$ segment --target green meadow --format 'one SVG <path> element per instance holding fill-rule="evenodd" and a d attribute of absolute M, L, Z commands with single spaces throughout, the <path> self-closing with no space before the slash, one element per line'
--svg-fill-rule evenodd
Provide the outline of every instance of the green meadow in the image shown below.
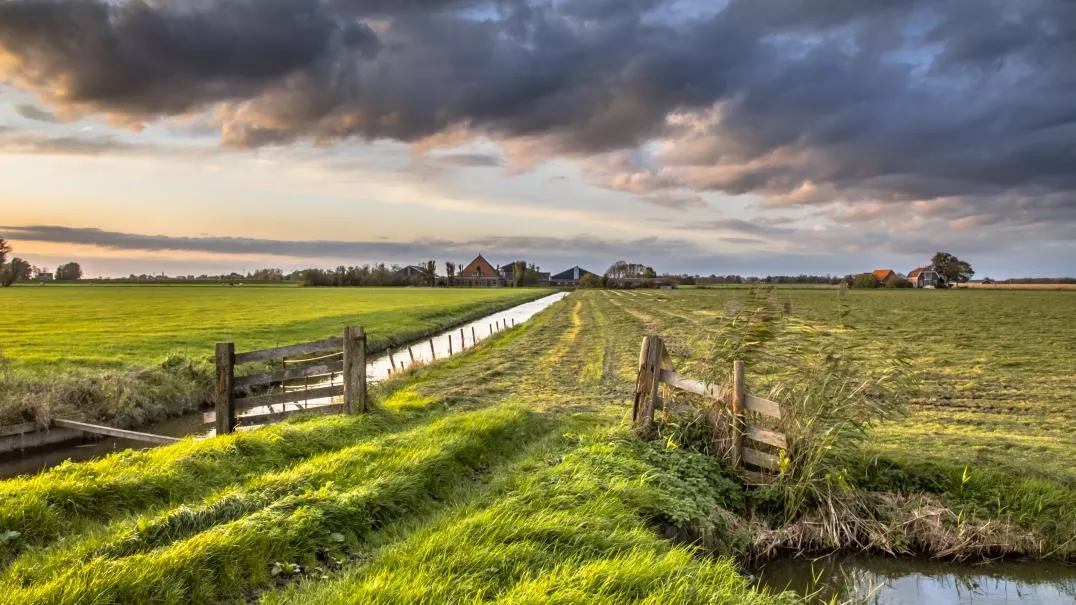
<path fill-rule="evenodd" d="M 662 439 L 641 440 L 628 429 L 640 339 L 649 332 L 664 336 L 680 373 L 703 377 L 708 349 L 747 294 L 742 289 L 686 289 L 675 291 L 579 291 L 529 321 L 451 359 L 400 374 L 373 389 L 374 411 L 364 415 L 293 419 L 267 428 L 56 467 L 39 475 L 0 482 L 0 595 L 17 603 L 259 602 L 264 603 L 793 603 L 795 596 L 756 591 L 740 567 L 775 539 L 813 523 L 823 502 L 806 502 L 793 519 L 777 512 L 784 486 L 748 487 L 668 417 Z M 1072 294 L 1060 292 L 890 291 L 866 292 L 781 288 L 776 302 L 790 302 L 792 316 L 817 324 L 854 326 L 861 364 L 896 352 L 905 354 L 920 384 L 906 417 L 884 422 L 862 446 L 845 457 L 840 494 L 863 494 L 855 514 L 871 515 L 892 534 L 890 544 L 901 554 L 1076 559 L 1076 493 L 1073 403 Z M 748 391 L 759 391 L 768 377 L 747 367 Z M 858 548 L 846 535 L 831 547 Z"/>
<path fill-rule="evenodd" d="M 90 283 L 74 285 L 22 286 L 0 290 L 0 406 L 0 425 L 61 416 L 131 427 L 190 412 L 204 405 L 212 378 L 211 359 L 215 342 L 232 341 L 240 352 L 339 336 L 346 325 L 364 325 L 370 350 L 376 351 L 394 342 L 404 342 L 544 295 L 551 290 L 534 289 L 358 288 L 303 288 L 291 286 L 163 285 L 108 285 Z"/>
<path fill-rule="evenodd" d="M 534 297 L 541 291 L 529 289 L 337 288 L 303 288 L 291 286 L 163 285 L 116 285 L 82 284 L 14 287 L 0 291 L 0 304 L 6 310 L 0 320 L 0 350 L 13 366 L 27 369 L 114 368 L 153 364 L 170 355 L 211 357 L 215 342 L 233 341 L 238 352 L 338 336 L 346 324 L 364 324 L 371 347 L 457 323 L 460 319 L 488 313 Z"/>

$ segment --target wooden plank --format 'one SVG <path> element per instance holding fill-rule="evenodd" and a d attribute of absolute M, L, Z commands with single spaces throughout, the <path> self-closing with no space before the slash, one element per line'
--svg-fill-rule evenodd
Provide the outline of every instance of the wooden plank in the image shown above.
<path fill-rule="evenodd" d="M 235 364 L 241 364 L 309 354 L 338 350 L 342 349 L 343 341 L 339 336 L 322 340 L 309 342 L 286 346 L 240 353 L 235 356 Z"/>
<path fill-rule="evenodd" d="M 746 395 L 745 408 L 751 411 L 778 419 L 782 418 L 780 407 L 778 403 L 748 394 Z"/>
<path fill-rule="evenodd" d="M 234 388 L 262 385 L 294 379 L 342 372 L 344 366 L 343 361 L 331 363 L 300 367 L 269 373 L 237 377 L 233 380 Z"/>
<path fill-rule="evenodd" d="M 741 447 L 741 453 L 742 461 L 745 463 L 775 471 L 780 471 L 780 466 L 778 457 L 749 447 Z"/>
<path fill-rule="evenodd" d="M 49 429 L 37 429 L 35 423 L 25 423 L 35 427 L 33 430 L 0 436 L 0 454 L 46 445 L 67 442 L 75 442 L 85 440 L 86 433 L 75 430 L 53 427 Z"/>
<path fill-rule="evenodd" d="M 767 485 L 773 483 L 776 478 L 775 476 L 756 471 L 746 470 L 740 470 L 741 473 L 745 479 L 746 484 L 751 485 Z"/>
<path fill-rule="evenodd" d="M 653 378 L 649 376 L 647 369 L 647 362 L 649 358 L 649 348 L 651 340 L 651 336 L 644 336 L 642 340 L 639 358 L 637 375 L 635 388 L 633 396 L 632 420 L 634 428 L 638 429 L 645 396 L 649 393 L 650 389 L 649 379 Z"/>
<path fill-rule="evenodd" d="M 153 443 L 160 444 L 171 444 L 179 441 L 179 438 L 152 434 L 98 425 L 63 419 L 54 419 L 52 424 L 58 427 L 121 438 Z"/>
<path fill-rule="evenodd" d="M 299 402 L 303 401 L 344 395 L 344 384 L 335 385 L 304 390 L 297 390 L 292 392 L 269 394 L 235 399 L 235 409 L 248 409 L 260 406 Z"/>
<path fill-rule="evenodd" d="M 686 378 L 668 370 L 662 370 L 660 379 L 664 383 L 675 388 L 721 401 L 725 398 L 725 394 L 724 389 L 716 385 L 708 385 L 700 381 Z"/>
<path fill-rule="evenodd" d="M 240 417 L 241 425 L 248 426 L 261 425 L 284 420 L 288 417 L 297 413 L 304 413 L 315 416 L 330 415 L 340 413 L 345 413 L 345 404 L 331 404 L 329 405 L 317 406 L 304 409 L 298 409 L 247 415 Z"/>
<path fill-rule="evenodd" d="M 785 435 L 753 426 L 749 426 L 746 430 L 744 436 L 749 439 L 787 450 L 787 441 Z"/>
<path fill-rule="evenodd" d="M 736 359 L 733 363 L 733 380 L 731 398 L 732 424 L 732 439 L 731 450 L 733 467 L 739 467 L 743 456 L 743 450 L 748 448 L 743 448 L 742 439 L 744 426 L 745 388 L 744 362 Z"/>

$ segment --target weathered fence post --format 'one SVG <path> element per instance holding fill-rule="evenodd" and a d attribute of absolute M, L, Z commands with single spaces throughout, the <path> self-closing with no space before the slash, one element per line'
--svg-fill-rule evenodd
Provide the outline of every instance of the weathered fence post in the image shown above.
<path fill-rule="evenodd" d="M 471 326 L 472 336 L 472 346 L 476 345 L 477 341 L 475 327 L 474 325 Z"/>
<path fill-rule="evenodd" d="M 431 356 L 432 360 L 436 361 L 436 356 L 434 344 L 432 338 L 429 340 L 429 344 L 431 352 Z"/>
<path fill-rule="evenodd" d="M 343 369 L 344 377 L 344 411 L 348 414 L 367 411 L 366 380 L 366 335 L 362 326 L 349 326 L 344 329 Z"/>
<path fill-rule="evenodd" d="M 415 358 L 412 347 L 408 345 L 408 351 L 410 359 L 410 360 L 412 367 L 415 363 Z"/>
<path fill-rule="evenodd" d="M 215 401 L 216 431 L 218 435 L 232 433 L 236 425 L 236 417 L 234 387 L 235 343 L 217 343 L 215 353 L 216 374 Z"/>
<path fill-rule="evenodd" d="M 655 411 L 660 401 L 661 367 L 664 350 L 664 346 L 659 336 L 646 336 L 643 341 L 640 352 L 639 365 L 640 369 L 637 379 L 633 409 L 633 423 L 636 430 L 644 433 L 649 431 L 653 424 Z"/>
<path fill-rule="evenodd" d="M 450 357 L 453 353 L 452 336 L 453 335 L 449 334 L 447 335 L 448 343 L 448 353 Z"/>
<path fill-rule="evenodd" d="M 743 361 L 737 360 L 733 362 L 733 373 L 731 405 L 732 409 L 732 463 L 734 467 L 740 466 L 742 454 L 742 444 L 744 429 L 744 414 L 745 404 L 744 365 Z"/>
<path fill-rule="evenodd" d="M 392 368 L 392 372 L 396 372 L 396 366 L 393 354 L 391 348 L 387 349 L 387 350 L 391 368 Z"/>
<path fill-rule="evenodd" d="M 460 350 L 462 351 L 466 349 L 464 328 L 463 330 L 462 326 L 460 329 Z"/>

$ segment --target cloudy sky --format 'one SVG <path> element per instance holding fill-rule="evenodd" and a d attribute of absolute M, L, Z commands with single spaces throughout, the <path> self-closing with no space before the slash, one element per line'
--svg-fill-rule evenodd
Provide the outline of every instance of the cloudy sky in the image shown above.
<path fill-rule="evenodd" d="M 578 263 L 597 271 L 620 258 L 652 264 L 658 271 L 744 274 L 845 273 L 885 267 L 907 272 L 941 249 L 971 261 L 979 276 L 1072 275 L 1076 249 L 1076 4 L 1068 0 L 992 1 L 706 0 L 0 0 L 0 235 L 12 240 L 18 254 L 41 266 L 78 259 L 92 276 L 148 272 L 189 273 L 370 262 L 465 261 L 480 251 L 496 263 L 525 257 L 554 272 Z"/>

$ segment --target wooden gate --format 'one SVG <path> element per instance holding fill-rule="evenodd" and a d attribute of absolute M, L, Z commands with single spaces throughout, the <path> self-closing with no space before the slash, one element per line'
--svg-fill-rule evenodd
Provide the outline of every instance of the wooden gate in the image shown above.
<path fill-rule="evenodd" d="M 652 431 L 656 409 L 665 409 L 660 385 L 700 395 L 729 406 L 731 417 L 731 464 L 744 469 L 745 476 L 758 483 L 765 483 L 781 472 L 780 454 L 788 448 L 786 435 L 774 429 L 782 417 L 778 403 L 746 393 L 744 389 L 744 362 L 733 361 L 732 385 L 730 389 L 681 376 L 673 370 L 671 359 L 661 338 L 657 336 L 648 336 L 643 339 L 640 353 L 639 368 L 634 396 L 632 420 L 636 430 L 644 434 Z M 752 441 L 778 449 L 777 454 L 766 452 L 751 446 Z"/>
<path fill-rule="evenodd" d="M 216 350 L 215 422 L 217 434 L 230 433 L 236 428 L 236 410 L 343 396 L 343 403 L 313 407 L 318 413 L 344 412 L 351 413 L 368 411 L 366 388 L 366 336 L 361 326 L 347 326 L 341 337 L 235 354 L 234 343 L 217 343 Z M 280 368 L 269 372 L 235 377 L 236 366 L 261 362 L 263 367 Z M 270 406 L 270 414 L 259 415 L 260 420 L 277 420 L 298 410 L 275 412 Z M 252 388 L 263 392 L 253 395 L 242 395 Z"/>

